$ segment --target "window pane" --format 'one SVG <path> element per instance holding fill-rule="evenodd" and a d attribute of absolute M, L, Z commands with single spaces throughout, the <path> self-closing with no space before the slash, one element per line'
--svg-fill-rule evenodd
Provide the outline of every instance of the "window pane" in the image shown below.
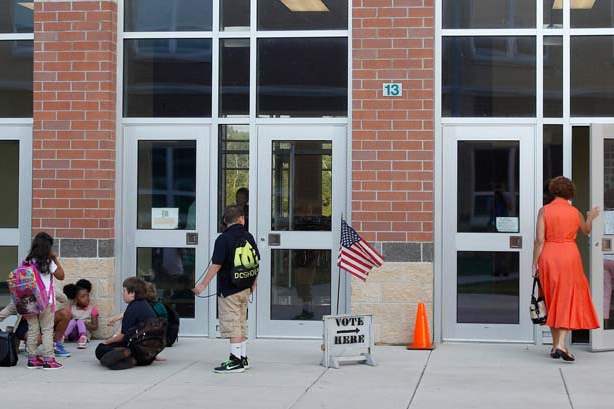
<path fill-rule="evenodd" d="M 320 321 L 323 316 L 331 314 L 331 250 L 298 250 L 274 249 L 271 253 L 271 320 L 305 320 Z"/>
<path fill-rule="evenodd" d="M 185 229 L 193 231 L 196 227 L 196 141 L 138 141 L 138 185 L 137 202 L 138 212 L 137 223 L 138 229 L 181 230 Z"/>
<path fill-rule="evenodd" d="M 250 0 L 220 0 L 220 27 L 222 31 L 236 31 L 249 30 L 250 26 Z"/>
<path fill-rule="evenodd" d="M 563 28 L 563 23 L 562 0 L 543 0 L 543 22 L 544 28 Z"/>
<path fill-rule="evenodd" d="M 348 0 L 258 0 L 258 30 L 304 30 L 347 29 L 348 25 Z"/>
<path fill-rule="evenodd" d="M 25 40 L 26 41 L 0 41 L 0 117 L 17 117 L 22 118 L 32 117 L 33 107 L 33 41 Z"/>
<path fill-rule="evenodd" d="M 519 177 L 519 141 L 458 141 L 457 195 L 458 217 L 457 224 L 458 232 L 486 232 L 517 233 L 519 229 L 519 206 L 520 202 Z"/>
<path fill-rule="evenodd" d="M 26 33 L 33 32 L 33 14 L 34 2 L 32 1 L 10 0 L 0 0 L 0 33 Z"/>
<path fill-rule="evenodd" d="M 129 117 L 211 117 L 211 84 L 212 80 L 211 61 L 211 39 L 139 39 L 137 40 L 125 40 L 124 89 L 124 116 Z"/>
<path fill-rule="evenodd" d="M 614 330 L 614 306 L 613 299 L 614 277 L 614 254 L 603 254 L 604 272 L 604 296 L 603 300 L 604 326 L 604 330 Z M 604 141 L 604 198 L 604 212 L 610 212 L 614 211 L 614 139 L 605 138 Z M 612 233 L 611 231 L 605 231 L 606 235 Z"/>
<path fill-rule="evenodd" d="M 543 111 L 544 117 L 562 117 L 563 113 L 563 41 L 562 37 L 552 36 L 544 36 L 544 52 L 543 91 L 544 95 L 543 104 Z"/>
<path fill-rule="evenodd" d="M 457 253 L 457 323 L 493 324 L 519 324 L 519 252 L 480 252 L 462 251 Z"/>
<path fill-rule="evenodd" d="M 555 177 L 563 175 L 563 125 L 544 125 L 543 130 L 543 158 L 544 202 L 543 200 L 544 205 L 549 203 L 553 198 L 548 191 L 548 185 L 550 180 Z"/>
<path fill-rule="evenodd" d="M 1 246 L 0 249 L 0 309 L 6 307 L 11 301 L 11 297 L 8 288 L 7 282 L 9 273 L 16 268 L 18 261 L 18 250 L 17 246 Z"/>
<path fill-rule="evenodd" d="M 346 38 L 292 38 L 288 39 L 258 39 L 258 61 L 257 110 L 259 116 L 291 116 L 298 117 L 347 116 L 348 104 L 347 98 L 348 82 L 348 66 L 347 51 L 348 43 Z"/>
<path fill-rule="evenodd" d="M 274 141 L 273 145 L 272 198 L 272 221 L 271 229 L 275 231 L 295 231 L 302 230 L 331 231 L 332 203 L 332 143 L 325 141 Z"/>
<path fill-rule="evenodd" d="M 535 0 L 443 0 L 443 22 L 444 28 L 534 28 L 536 24 L 536 9 Z"/>
<path fill-rule="evenodd" d="M 2 187 L 2 192 L 3 198 L 0 202 L 0 228 L 18 228 L 19 208 L 19 141 L 0 141 L 0 184 Z"/>
<path fill-rule="evenodd" d="M 614 36 L 577 36 L 571 38 L 571 116 L 614 116 L 614 66 L 612 62 L 614 55 Z"/>
<path fill-rule="evenodd" d="M 158 299 L 162 302 L 171 306 L 181 318 L 195 318 L 195 297 L 191 290 L 195 284 L 195 248 L 137 248 L 137 276 L 155 285 Z"/>
<path fill-rule="evenodd" d="M 614 0 L 571 0 L 571 27 L 576 28 L 608 28 L 614 26 Z M 558 4 L 562 0 L 557 0 Z"/>
<path fill-rule="evenodd" d="M 463 117 L 535 117 L 536 84 L 535 37 L 508 37 L 443 37 L 443 95 L 442 110 L 444 116 Z"/>
<path fill-rule="evenodd" d="M 245 214 L 245 227 L 249 230 L 249 125 L 221 125 L 219 129 L 218 160 L 218 216 L 220 223 L 218 230 L 220 233 L 223 229 L 223 215 L 225 207 L 235 204 L 243 205 Z"/>
<path fill-rule="evenodd" d="M 212 28 L 212 1 L 194 0 L 125 0 L 125 31 L 210 31 Z"/>
<path fill-rule="evenodd" d="M 225 39 L 220 41 L 220 116 L 247 116 L 249 113 L 249 78 L 250 58 L 249 39 Z"/>

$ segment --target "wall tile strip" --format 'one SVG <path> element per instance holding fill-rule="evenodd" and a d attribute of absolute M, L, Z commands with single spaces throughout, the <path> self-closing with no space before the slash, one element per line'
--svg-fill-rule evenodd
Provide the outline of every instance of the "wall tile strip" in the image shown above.
<path fill-rule="evenodd" d="M 99 253 L 97 240 L 108 240 L 114 238 L 116 116 L 115 112 L 116 90 L 117 7 L 114 1 L 49 2 L 35 2 L 34 63 L 33 196 L 32 227 L 34 232 L 44 230 L 61 239 L 86 239 L 82 243 L 64 241 L 60 247 L 68 246 L 64 251 L 84 258 Z M 113 255 L 106 249 L 102 253 Z"/>
<path fill-rule="evenodd" d="M 433 69 L 434 9 L 433 0 L 353 0 L 353 66 L 352 217 L 354 227 L 362 233 L 367 240 L 382 242 L 411 243 L 431 243 L 433 239 L 433 91 L 434 73 Z M 427 259 L 432 251 L 420 245 L 402 249 L 396 244 L 387 247 L 384 243 L 384 253 L 388 251 L 393 259 L 400 258 L 399 251 L 409 251 L 404 259 Z M 403 86 L 403 97 L 384 97 L 382 89 L 385 82 L 400 82 Z"/>

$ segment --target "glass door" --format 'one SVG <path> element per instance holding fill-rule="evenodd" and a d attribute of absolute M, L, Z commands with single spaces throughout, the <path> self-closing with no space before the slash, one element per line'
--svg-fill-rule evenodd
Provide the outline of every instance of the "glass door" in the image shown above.
<path fill-rule="evenodd" d="M 602 210 L 601 216 L 594 221 L 591 237 L 591 274 L 590 278 L 593 300 L 601 321 L 601 328 L 591 331 L 591 346 L 594 351 L 614 349 L 614 305 L 612 301 L 612 293 L 614 286 L 614 125 L 592 125 L 591 130 L 591 200 L 593 206 L 599 206 Z"/>
<path fill-rule="evenodd" d="M 3 198 L 0 204 L 0 309 L 4 307 L 11 302 L 7 282 L 9 272 L 13 270 L 21 259 L 25 258 L 29 249 L 32 235 L 31 222 L 31 193 L 32 189 L 31 146 L 32 129 L 31 125 L 0 125 L 0 180 L 3 190 Z"/>
<path fill-rule="evenodd" d="M 257 292 L 257 336 L 272 337 L 322 337 L 322 316 L 337 313 L 338 270 L 336 260 L 339 244 L 340 219 L 345 206 L 346 126 L 263 126 L 258 129 L 258 230 L 257 239 L 261 256 L 261 266 Z M 343 310 L 343 294 L 339 304 Z M 342 275 L 342 289 L 346 277 Z"/>
<path fill-rule="evenodd" d="M 443 336 L 445 340 L 476 341 L 532 342 L 534 334 L 528 312 L 531 280 L 531 262 L 534 232 L 533 151 L 534 127 L 524 126 L 495 127 L 489 126 L 445 126 L 444 130 L 443 191 L 444 212 L 443 216 L 444 242 L 443 269 L 444 275 Z"/>
<path fill-rule="evenodd" d="M 129 126 L 125 128 L 126 148 L 125 156 L 126 170 L 125 174 L 126 194 L 124 200 L 126 237 L 124 277 L 135 275 L 155 284 L 160 300 L 174 307 L 181 319 L 181 334 L 186 335 L 208 335 L 208 299 L 195 297 L 191 291 L 197 278 L 205 269 L 208 259 L 209 205 L 209 126 L 175 125 Z M 209 292 L 215 292 L 215 287 L 210 285 Z"/>

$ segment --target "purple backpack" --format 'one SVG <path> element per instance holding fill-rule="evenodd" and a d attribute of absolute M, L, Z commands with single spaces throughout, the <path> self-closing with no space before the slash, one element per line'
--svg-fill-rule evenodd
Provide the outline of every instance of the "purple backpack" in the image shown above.
<path fill-rule="evenodd" d="M 8 285 L 10 293 L 18 314 L 27 317 L 36 315 L 45 310 L 49 303 L 49 296 L 41 279 L 40 274 L 37 268 L 34 264 L 23 262 L 18 268 L 9 273 L 8 281 Z"/>

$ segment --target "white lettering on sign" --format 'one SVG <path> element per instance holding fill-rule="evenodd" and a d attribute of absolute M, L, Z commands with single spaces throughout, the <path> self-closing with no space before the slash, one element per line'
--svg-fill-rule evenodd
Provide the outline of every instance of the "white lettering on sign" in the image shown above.
<path fill-rule="evenodd" d="M 368 364 L 374 365 L 375 363 L 371 354 L 374 344 L 374 339 L 372 329 L 372 315 L 339 315 L 337 316 L 326 316 L 323 318 L 324 322 L 324 356 L 322 362 L 323 366 L 338 368 L 340 361 L 351 361 L 364 362 Z"/>
<path fill-rule="evenodd" d="M 402 83 L 384 83 L 383 86 L 383 96 L 386 97 L 400 97 L 404 94 L 403 93 Z"/>

